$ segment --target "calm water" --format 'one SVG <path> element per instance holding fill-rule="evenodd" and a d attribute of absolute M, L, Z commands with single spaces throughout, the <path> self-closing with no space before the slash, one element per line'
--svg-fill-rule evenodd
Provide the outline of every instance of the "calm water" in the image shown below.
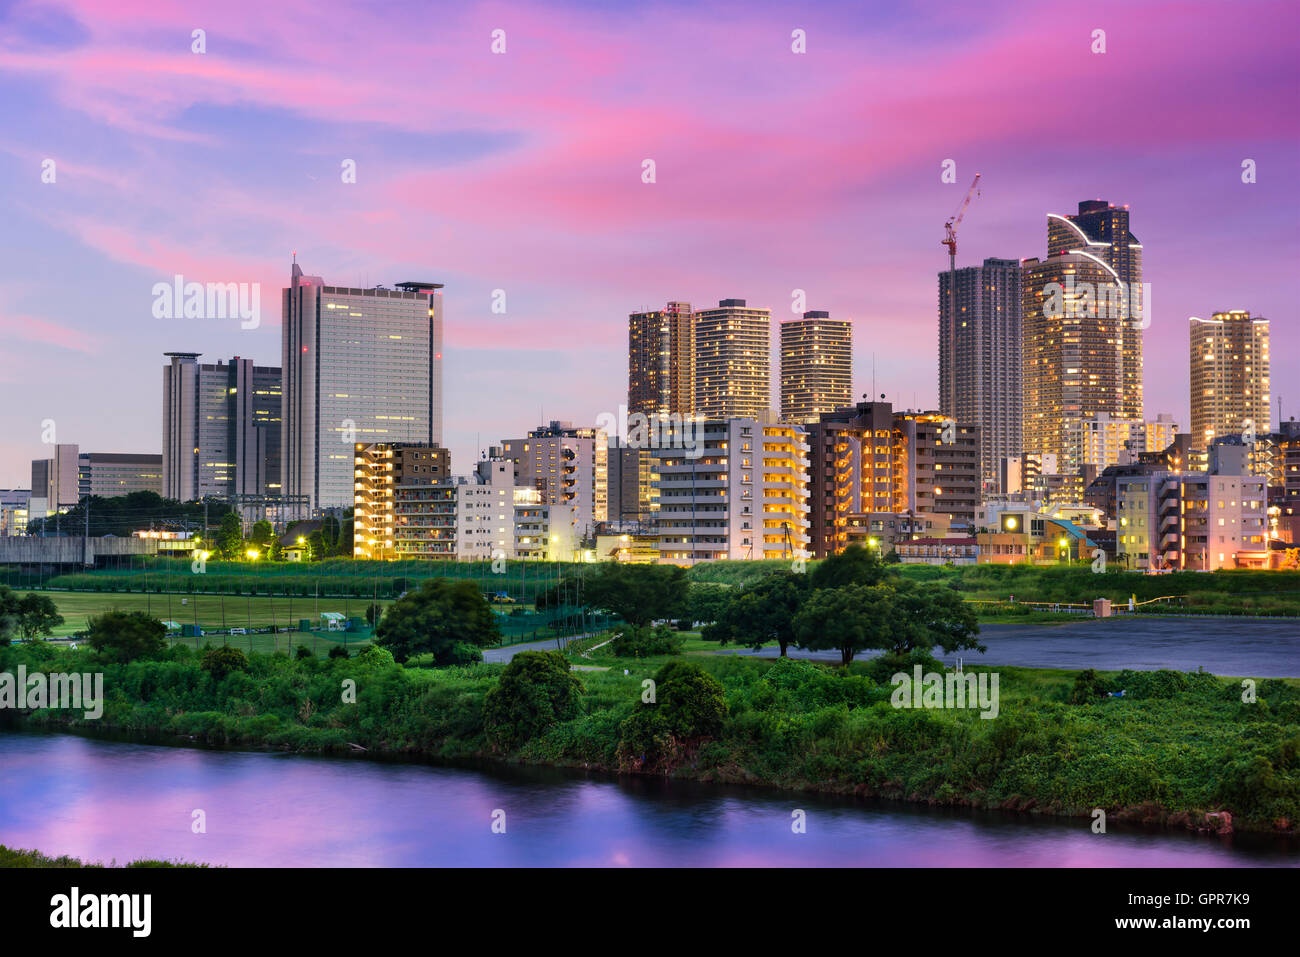
<path fill-rule="evenodd" d="M 180 858 L 234 866 L 771 866 L 1221 866 L 1298 864 L 1300 848 L 1265 839 L 1213 838 L 1110 828 L 1107 835 L 1092 835 L 1088 821 L 1044 821 L 1025 816 L 919 809 L 798 795 L 654 781 L 598 779 L 559 771 L 533 770 L 501 772 L 369 761 L 139 745 L 62 735 L 0 734 L 0 843 L 89 859 Z M 806 834 L 791 833 L 792 810 L 806 811 Z M 206 834 L 190 832 L 194 809 L 206 812 Z M 505 811 L 506 834 L 491 833 L 493 811 Z"/>

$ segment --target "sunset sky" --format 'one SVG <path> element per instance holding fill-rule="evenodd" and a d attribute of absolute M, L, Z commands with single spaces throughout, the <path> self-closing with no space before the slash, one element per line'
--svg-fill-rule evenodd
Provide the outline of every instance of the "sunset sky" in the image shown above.
<path fill-rule="evenodd" d="M 305 271 L 338 285 L 369 286 L 421 279 L 445 283 L 445 434 L 457 473 L 469 470 L 477 449 L 555 418 L 588 425 L 626 400 L 627 314 L 675 299 L 706 307 L 733 296 L 789 319 L 792 290 L 855 327 L 855 393 L 883 393 L 899 407 L 933 407 L 937 399 L 937 273 L 947 266 L 942 230 L 978 170 L 983 188 L 960 229 L 958 264 L 1046 255 L 1046 213 L 1073 213 L 1084 198 L 1129 205 L 1155 307 L 1146 342 L 1147 416 L 1169 411 L 1188 427 L 1187 317 L 1238 307 L 1272 319 L 1273 410 L 1300 417 L 1300 92 L 1295 63 L 1300 4 L 1280 2 L 730 3 L 363 3 L 117 0 L 0 5 L 0 487 L 28 487 L 44 418 L 84 451 L 161 451 L 162 353 L 171 350 L 280 365 L 280 295 L 294 250 Z M 247 331 L 235 320 L 154 319 L 152 285 L 178 274 L 197 282 L 260 282 L 262 325 Z M 957 183 L 940 183 L 943 160 L 957 161 Z M 506 290 L 507 314 L 492 314 L 492 290 Z M 807 54 L 792 53 L 792 30 L 806 31 Z M 357 183 L 341 182 L 343 160 L 356 160 Z M 1242 183 L 1242 160 L 1256 161 L 1257 183 Z M 191 52 L 193 30 L 206 31 L 206 53 Z M 490 52 L 496 29 L 506 31 L 506 54 Z M 656 183 L 641 182 L 645 158 L 656 161 Z M 1095 29 L 1105 30 L 1106 53 L 1091 53 Z M 55 161 L 56 182 L 42 183 L 44 160 Z"/>

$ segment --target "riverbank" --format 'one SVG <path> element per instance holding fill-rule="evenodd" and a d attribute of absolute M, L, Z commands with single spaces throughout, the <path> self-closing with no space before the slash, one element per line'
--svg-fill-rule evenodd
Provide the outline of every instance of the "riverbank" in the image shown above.
<path fill-rule="evenodd" d="M 121 867 L 126 868 L 169 868 L 180 867 L 207 868 L 207 864 L 146 859 L 135 860 L 119 866 L 114 860 L 106 864 L 99 862 L 89 862 L 67 855 L 51 857 L 33 849 L 16 849 L 0 844 L 0 868 L 77 868 L 91 868 L 96 869 Z"/>
<path fill-rule="evenodd" d="M 849 672 L 816 663 L 719 656 L 690 656 L 726 689 L 727 716 L 717 737 L 687 744 L 658 774 L 684 779 L 873 797 L 937 806 L 1014 810 L 1061 817 L 1089 817 L 1097 807 L 1118 818 L 1193 830 L 1295 833 L 1300 809 L 1300 693 L 1285 681 L 1260 680 L 1255 702 L 1243 703 L 1241 684 L 1197 673 L 1127 672 L 1100 675 L 1101 683 L 1125 694 L 1072 704 L 1078 672 L 998 667 L 1000 698 L 997 719 L 969 709 L 899 709 L 891 706 L 889 678 L 878 662 L 854 663 Z M 631 660 L 604 658 L 602 649 L 580 663 L 610 667 L 610 671 L 582 673 L 581 713 L 508 751 L 492 751 L 484 735 L 483 698 L 498 682 L 500 664 L 432 670 L 400 668 L 380 655 L 328 660 L 253 654 L 249 670 L 214 680 L 187 648 L 171 648 L 161 660 L 99 665 L 88 654 L 35 645 L 0 649 L 0 670 L 102 671 L 107 692 L 102 719 L 89 721 L 79 712 L 45 710 L 3 717 L 17 728 L 120 733 L 136 740 L 170 739 L 186 743 L 431 760 L 468 759 L 629 772 L 618 756 L 623 724 L 640 704 L 643 685 L 667 659 Z M 348 681 L 355 682 L 355 702 L 345 701 Z"/>

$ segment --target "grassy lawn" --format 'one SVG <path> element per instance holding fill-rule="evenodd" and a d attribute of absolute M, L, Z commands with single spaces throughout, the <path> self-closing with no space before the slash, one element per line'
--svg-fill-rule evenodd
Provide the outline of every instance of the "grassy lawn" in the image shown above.
<path fill-rule="evenodd" d="M 315 625 L 319 624 L 319 612 L 338 612 L 357 617 L 364 616 L 366 602 L 360 599 L 331 599 L 297 598 L 225 595 L 172 595 L 84 592 L 42 592 L 54 601 L 65 621 L 63 626 L 55 630 L 54 637 L 64 637 L 86 629 L 87 618 L 112 609 L 145 612 L 162 620 L 169 620 L 184 624 L 197 624 L 206 631 L 232 627 L 257 628 L 296 626 L 299 619 L 307 618 Z M 386 606 L 392 602 L 380 600 L 379 604 Z M 274 636 L 255 636 L 269 639 Z"/>

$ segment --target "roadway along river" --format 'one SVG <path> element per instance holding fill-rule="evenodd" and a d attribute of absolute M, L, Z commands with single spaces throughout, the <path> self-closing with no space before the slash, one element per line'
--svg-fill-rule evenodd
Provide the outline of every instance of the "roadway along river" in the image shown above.
<path fill-rule="evenodd" d="M 1026 625 L 992 624 L 982 626 L 980 636 L 989 652 L 963 652 L 962 659 L 969 664 L 1073 669 L 1092 668 L 1103 670 L 1153 670 L 1162 668 L 1189 671 L 1201 668 L 1218 675 L 1261 677 L 1300 677 L 1300 620 L 1124 616 L 1105 619 L 1086 618 L 1076 622 Z M 557 648 L 554 641 L 518 645 L 485 651 L 485 661 L 506 661 L 520 650 Z M 789 649 L 792 657 L 839 662 L 838 651 L 811 652 Z M 774 658 L 778 653 L 775 644 L 756 653 Z M 756 654 L 750 650 L 728 647 L 720 653 Z M 945 663 L 952 664 L 957 656 L 938 654 Z M 875 656 L 875 652 L 858 655 L 859 660 Z"/>
<path fill-rule="evenodd" d="M 1178 832 L 1147 833 L 1111 824 L 1106 834 L 1092 834 L 1089 819 L 1058 821 L 1019 815 L 931 809 L 655 780 L 598 778 L 550 769 L 477 770 L 399 763 L 141 745 L 52 734 L 0 734 L 0 844 L 119 863 L 142 857 L 192 860 L 235 866 L 705 866 L 732 865 L 843 866 L 1185 866 L 1296 865 L 1296 847 L 1274 839 L 1243 836 L 1207 837 Z M 792 833 L 792 812 L 806 813 L 806 834 Z M 193 811 L 204 811 L 207 833 L 192 833 Z M 505 812 L 505 834 L 492 833 L 493 813 Z"/>

